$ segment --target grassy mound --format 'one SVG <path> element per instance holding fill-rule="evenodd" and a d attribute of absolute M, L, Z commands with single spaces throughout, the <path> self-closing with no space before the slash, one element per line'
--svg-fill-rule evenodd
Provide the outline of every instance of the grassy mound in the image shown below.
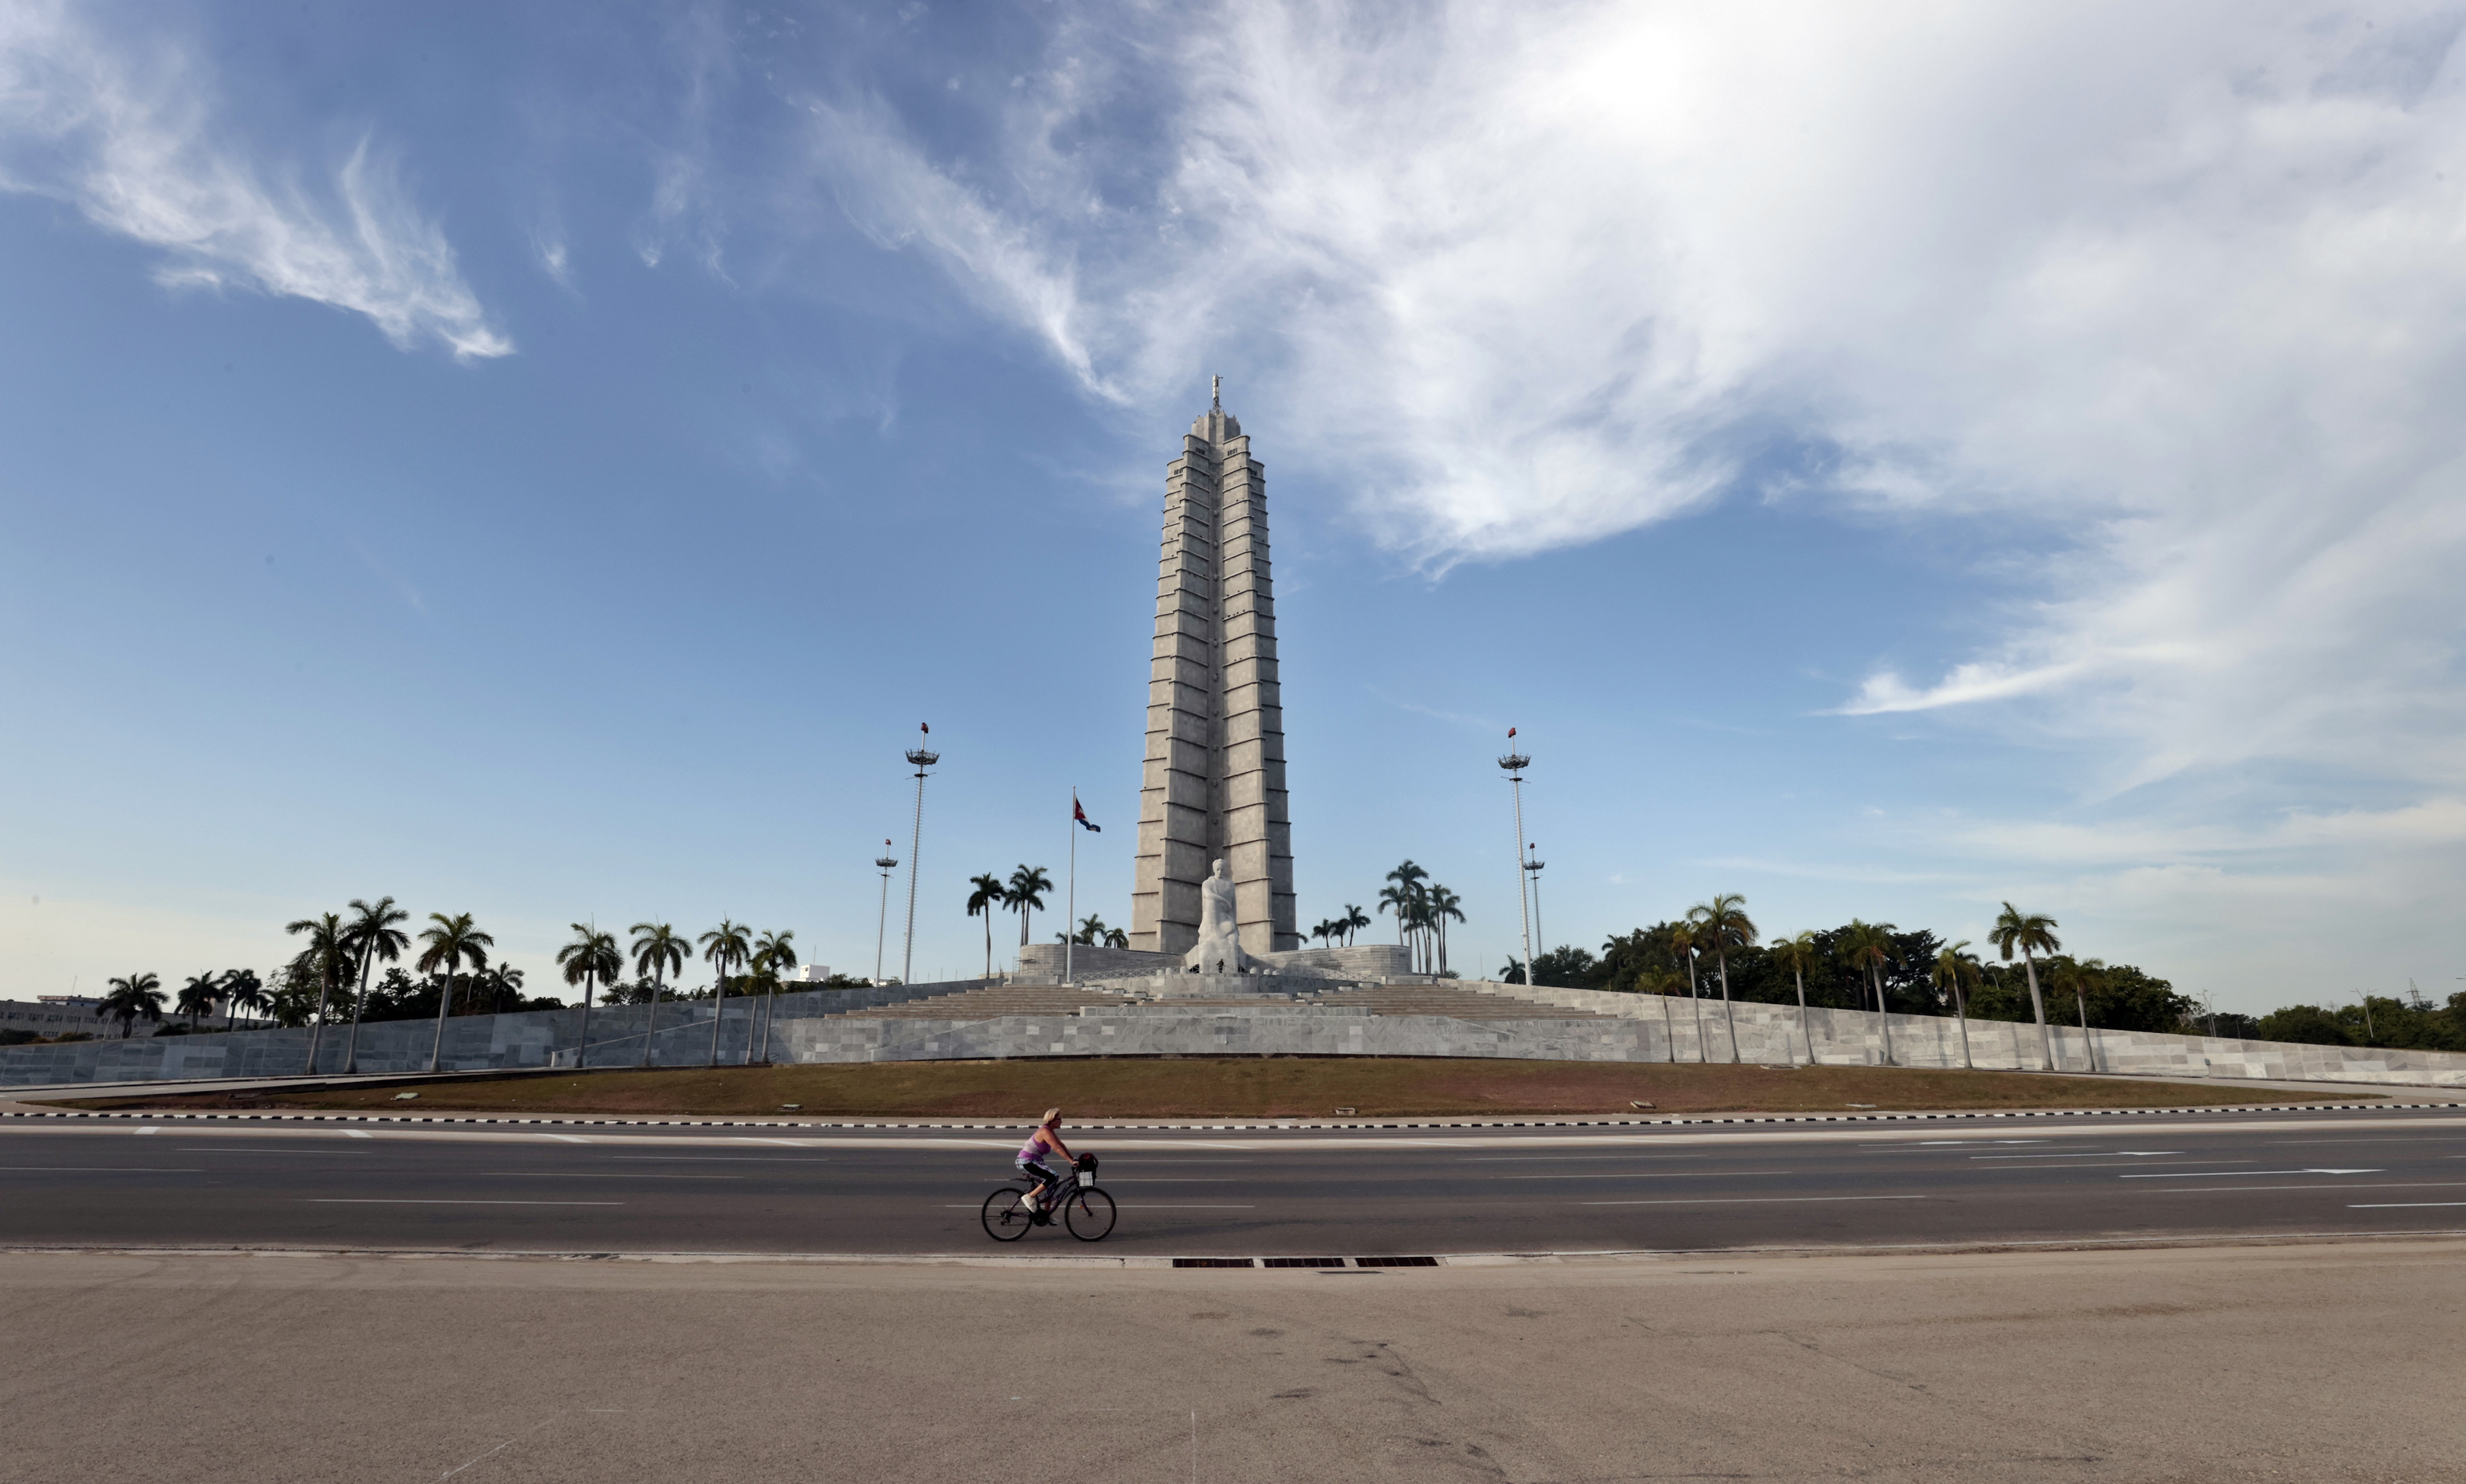
<path fill-rule="evenodd" d="M 1142 1059 L 943 1062 L 608 1071 L 425 1085 L 415 1101 L 398 1098 L 402 1083 L 356 1090 L 79 1100 L 86 1108 L 236 1109 L 654 1115 L 777 1116 L 791 1103 L 798 1115 L 1018 1119 L 1059 1104 L 1073 1120 L 1152 1117 L 1329 1117 L 1344 1106 L 1365 1118 L 1445 1115 L 1630 1114 L 1640 1101 L 1661 1113 L 1811 1113 L 2188 1106 L 2302 1101 L 2307 1094 L 2204 1084 L 2111 1080 L 2029 1073 L 1848 1067 L 1786 1068 L 1451 1059 Z"/>

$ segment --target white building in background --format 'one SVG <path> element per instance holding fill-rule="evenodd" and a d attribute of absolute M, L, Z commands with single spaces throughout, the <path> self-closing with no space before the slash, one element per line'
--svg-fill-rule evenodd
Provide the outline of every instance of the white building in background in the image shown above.
<path fill-rule="evenodd" d="M 826 981 L 831 977 L 832 971 L 827 965 L 808 963 L 798 966 L 793 975 L 782 982 L 789 982 L 818 985 Z"/>

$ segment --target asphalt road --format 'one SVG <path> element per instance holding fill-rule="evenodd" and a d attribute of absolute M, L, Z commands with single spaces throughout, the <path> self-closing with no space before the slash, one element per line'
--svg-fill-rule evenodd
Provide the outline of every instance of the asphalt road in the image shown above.
<path fill-rule="evenodd" d="M 1567 1484 L 1672 1479 L 2149 1484 L 2455 1484 L 2466 1478 L 2454 1360 L 2466 1241 L 1999 1253 L 1631 1258 L 1377 1270 L 1168 1270 L 510 1259 L 0 1253 L 0 1385 L 13 1416 L 0 1478 L 103 1484 L 438 1481 L 465 1484 L 850 1480 L 961 1484 L 1054 1474 L 1088 1484 L 1363 1481 Z"/>
<path fill-rule="evenodd" d="M 1122 1211 L 1112 1238 L 1090 1248 L 1056 1227 L 997 1249 L 977 1226 L 978 1203 L 1007 1174 L 1016 1134 L 542 1130 L 443 1126 L 101 1122 L 0 1129 L 0 1247 L 233 1247 L 499 1251 L 1280 1256 L 1990 1245 L 2155 1239 L 2466 1231 L 2466 1113 L 2373 1111 L 1956 1120 L 1854 1126 L 1293 1134 L 1084 1134 Z"/>

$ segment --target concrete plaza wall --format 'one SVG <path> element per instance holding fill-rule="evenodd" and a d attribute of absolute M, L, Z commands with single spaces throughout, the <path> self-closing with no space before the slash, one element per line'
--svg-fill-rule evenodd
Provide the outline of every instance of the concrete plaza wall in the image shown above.
<path fill-rule="evenodd" d="M 1912 1068 L 1962 1068 L 1962 1023 L 1953 1019 L 1854 1011 L 1766 1005 L 1465 981 L 1451 985 L 1532 1004 L 1534 1016 L 1490 1021 L 1433 1015 L 1368 1015 L 1337 1005 L 1277 998 L 1272 989 L 1305 989 L 1319 981 L 1275 976 L 1196 982 L 1187 987 L 1259 994 L 1258 1004 L 1098 1003 L 1078 1014 L 928 1020 L 844 1014 L 978 987 L 984 980 L 806 992 L 727 1001 L 718 1038 L 722 1064 L 744 1063 L 761 1050 L 766 1014 L 772 1061 L 825 1063 L 1100 1055 L 1343 1055 L 1494 1057 L 1591 1061 L 1728 1062 L 1733 1025 L 1741 1061 L 1770 1063 L 1857 1065 L 1892 1063 Z M 2165 1034 L 2053 1027 L 2054 1070 L 2466 1088 L 2466 1054 L 2308 1046 Z M 278 1030 L 0 1048 L 0 1085 L 23 1086 L 287 1076 L 307 1072 L 308 1031 Z M 447 1023 L 442 1067 L 453 1071 L 574 1066 L 581 1012 L 567 1010 L 455 1018 Z M 360 1028 L 359 1068 L 371 1072 L 426 1070 L 434 1022 L 373 1023 Z M 652 1065 L 702 1066 L 711 1057 L 711 1004 L 661 1003 Z M 651 1008 L 627 1006 L 593 1011 L 589 1066 L 624 1068 L 642 1062 Z M 2036 1025 L 1968 1021 L 1968 1064 L 1986 1069 L 2041 1069 Z M 348 1027 L 327 1028 L 315 1070 L 341 1072 Z M 1577 1020 L 1551 1013 L 1568 1009 L 1594 1012 Z"/>
<path fill-rule="evenodd" d="M 1806 1061 L 1811 1041 L 1814 1060 L 1825 1065 L 1881 1065 L 1889 1032 L 1892 1063 L 1906 1067 L 2072 1071 L 2466 1088 L 2466 1053 L 2302 1045 L 2225 1038 L 2050 1025 L 2054 1066 L 2046 1068 L 2036 1023 L 1973 1020 L 1965 1022 L 1968 1060 L 1963 1059 L 1963 1023 L 1958 1019 L 1835 1009 L 1809 1009 L 1803 1033 L 1797 1007 L 1739 1002 L 1726 1008 L 1736 1019 L 1738 1055 L 1750 1062 Z M 1720 1001 L 1468 981 L 1462 986 L 1533 1002 L 1644 1021 L 1655 1027 L 1654 1055 L 1662 1059 L 1727 1061 L 1731 1048 Z"/>
<path fill-rule="evenodd" d="M 325 1027 L 313 1069 L 308 1064 L 311 1031 L 304 1028 L 0 1047 L 0 1086 L 227 1079 L 341 1073 L 350 1034 L 348 1023 Z M 447 1070 L 516 1069 L 575 1064 L 582 1012 L 577 1008 L 452 1018 L 446 1023 L 440 1065 Z M 720 1060 L 741 1062 L 760 1035 L 763 1015 L 774 1016 L 777 1023 L 978 988 L 984 980 L 810 991 L 728 1001 L 720 1034 Z M 362 1072 L 426 1071 L 437 1032 L 434 1020 L 366 1023 L 359 1028 L 357 1066 Z M 713 1008 L 707 1001 L 661 1001 L 650 1058 L 655 1066 L 703 1066 L 710 1057 Z M 652 1030 L 652 1006 L 594 1006 L 590 1016 L 590 1067 L 620 1067 L 639 1064 Z"/>

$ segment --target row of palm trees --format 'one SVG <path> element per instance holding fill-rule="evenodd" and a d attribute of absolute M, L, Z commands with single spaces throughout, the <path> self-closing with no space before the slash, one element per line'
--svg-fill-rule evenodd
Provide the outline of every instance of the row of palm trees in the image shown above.
<path fill-rule="evenodd" d="M 1666 940 L 1686 964 L 1686 990 L 1695 1004 L 1698 1047 L 1705 1046 L 1701 1000 L 1696 983 L 1698 957 L 1709 954 L 1715 960 L 1733 1063 L 1740 1061 L 1726 969 L 1727 953 L 1759 945 L 1760 930 L 1746 912 L 1742 893 L 1717 893 L 1668 928 Z M 2047 914 L 2023 912 L 2006 901 L 1987 935 L 2007 964 L 2018 954 L 2024 964 L 2042 1047 L 2042 1068 L 2054 1067 L 2051 1033 L 2035 970 L 2035 957 L 2060 950 L 2056 920 Z M 1833 952 L 1867 982 L 1875 999 L 1886 1064 L 1894 1064 L 1882 969 L 1896 960 L 1892 923 L 1871 924 L 1854 918 L 1838 936 Z M 1983 981 L 1983 966 L 1964 939 L 1942 948 L 1931 968 L 1933 982 L 1953 994 L 1965 1068 L 1974 1067 L 1966 1027 L 1966 991 Z M 1806 1017 L 1805 973 L 1820 962 L 1821 950 L 1812 930 L 1762 944 L 1766 955 L 1794 977 L 1802 1038 L 1808 1062 L 1815 1057 Z M 2086 1037 L 2086 992 L 2102 963 L 2066 961 L 2058 972 L 2075 997 L 2082 1029 Z M 1648 994 L 1675 995 L 1679 977 L 1672 970 L 1648 969 L 1637 986 Z"/>
<path fill-rule="evenodd" d="M 1043 893 L 1051 891 L 1055 885 L 1046 868 L 1020 864 L 1006 882 L 993 872 L 981 873 L 970 879 L 971 891 L 965 902 L 969 916 L 985 918 L 985 978 L 993 978 L 991 925 L 995 911 L 1012 911 L 1020 915 L 1020 944 L 1023 949 L 1029 942 L 1031 914 L 1046 906 Z M 1127 934 L 1120 945 L 1127 947 Z"/>
<path fill-rule="evenodd" d="M 1447 974 L 1447 923 L 1466 921 L 1459 895 L 1432 879 L 1428 871 L 1408 859 L 1388 873 L 1378 900 L 1379 912 L 1396 916 L 1400 944 L 1409 948 L 1413 973 Z M 1321 924 L 1346 933 L 1348 944 L 1351 931 L 1370 925 L 1357 907 L 1348 906 L 1346 917 L 1339 923 Z"/>
<path fill-rule="evenodd" d="M 1311 929 L 1308 935 L 1321 941 L 1323 946 L 1334 946 L 1338 938 L 1343 939 L 1343 946 L 1351 946 L 1355 933 L 1373 925 L 1373 919 L 1365 913 L 1359 905 L 1346 904 L 1343 915 L 1322 921 Z"/>

